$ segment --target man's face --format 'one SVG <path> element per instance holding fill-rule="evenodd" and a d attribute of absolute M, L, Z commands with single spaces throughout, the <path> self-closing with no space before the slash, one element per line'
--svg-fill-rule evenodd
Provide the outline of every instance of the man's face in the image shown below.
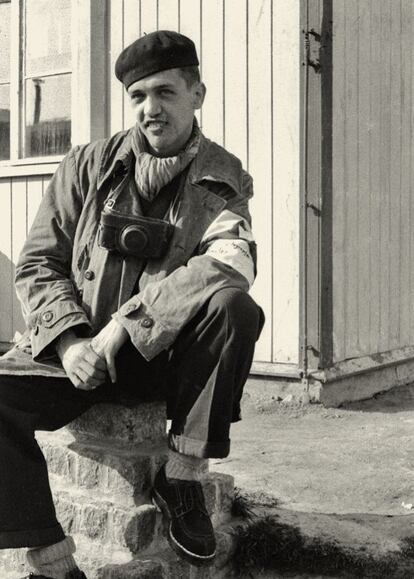
<path fill-rule="evenodd" d="M 205 88 L 202 83 L 196 83 L 189 87 L 178 69 L 170 69 L 147 77 L 134 83 L 127 89 L 139 127 L 146 138 L 154 154 L 161 157 L 176 155 L 183 147 L 191 135 L 195 110 L 200 108 L 204 100 Z"/>

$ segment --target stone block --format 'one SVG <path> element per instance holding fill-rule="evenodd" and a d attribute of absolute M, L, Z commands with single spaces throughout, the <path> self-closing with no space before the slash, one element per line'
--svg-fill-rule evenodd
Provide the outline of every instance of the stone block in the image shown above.
<path fill-rule="evenodd" d="M 100 439 L 109 439 L 132 443 L 137 443 L 161 440 L 165 436 L 166 426 L 165 404 L 158 402 L 144 403 L 130 408 L 125 406 L 113 404 L 97 404 L 72 422 L 66 427 L 75 437 L 82 436 Z"/>
<path fill-rule="evenodd" d="M 161 464 L 166 460 L 167 450 L 165 443 L 127 444 L 117 444 L 106 439 L 102 441 L 82 439 L 76 440 L 73 435 L 63 429 L 54 433 L 38 433 L 37 438 L 47 460 L 49 472 L 65 478 L 65 480 L 79 488 L 91 489 L 100 493 L 120 504 L 129 504 L 134 505 L 145 500 L 151 487 L 154 474 Z"/>
<path fill-rule="evenodd" d="M 212 519 L 213 525 L 218 526 L 218 525 L 228 521 L 231 517 L 231 508 L 234 496 L 234 480 L 232 476 L 220 473 L 210 473 L 204 477 L 202 481 L 203 490 L 206 501 L 207 510 Z"/>
<path fill-rule="evenodd" d="M 131 553 L 135 554 L 147 548 L 155 538 L 156 522 L 156 510 L 154 506 L 149 504 L 133 508 L 124 508 L 115 505 L 109 501 L 94 499 L 72 491 L 68 492 L 59 488 L 52 483 L 53 492 L 58 518 L 67 534 L 80 534 L 91 540 L 109 542 L 122 548 L 127 548 Z"/>
<path fill-rule="evenodd" d="M 153 560 L 138 560 L 125 565 L 117 566 L 119 565 L 109 565 L 102 569 L 97 576 L 97 579 L 161 579 L 165 577 L 161 563 Z"/>

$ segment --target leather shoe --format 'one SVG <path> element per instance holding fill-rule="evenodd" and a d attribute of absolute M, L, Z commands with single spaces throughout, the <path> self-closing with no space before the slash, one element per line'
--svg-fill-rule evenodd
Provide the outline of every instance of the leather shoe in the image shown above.
<path fill-rule="evenodd" d="M 204 496 L 201 484 L 197 481 L 191 481 L 167 478 L 165 474 L 165 466 L 163 466 L 156 475 L 153 487 L 152 496 L 153 502 L 162 512 L 169 522 L 168 539 L 171 546 L 177 553 L 195 566 L 209 564 L 214 560 L 216 553 L 216 542 L 212 524 L 206 509 Z"/>

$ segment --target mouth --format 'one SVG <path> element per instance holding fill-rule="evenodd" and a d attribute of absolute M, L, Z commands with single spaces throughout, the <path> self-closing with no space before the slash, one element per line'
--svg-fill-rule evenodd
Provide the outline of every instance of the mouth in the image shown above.
<path fill-rule="evenodd" d="M 149 121 L 145 123 L 145 128 L 150 130 L 153 131 L 157 131 L 162 130 L 166 127 L 167 123 L 166 121 L 160 121 L 156 120 L 158 121 Z"/>

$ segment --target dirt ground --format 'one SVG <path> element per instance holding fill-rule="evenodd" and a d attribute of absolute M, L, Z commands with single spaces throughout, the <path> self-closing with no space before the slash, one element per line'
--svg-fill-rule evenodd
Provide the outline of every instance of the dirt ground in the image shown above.
<path fill-rule="evenodd" d="M 223 460 L 211 461 L 211 469 L 232 474 L 238 487 L 251 494 L 277 498 L 282 507 L 309 512 L 332 513 L 360 513 L 406 515 L 410 513 L 406 506 L 414 502 L 414 386 L 395 388 L 370 400 L 350 404 L 341 409 L 326 409 L 319 405 L 298 406 L 292 403 L 274 403 L 261 409 L 245 406 L 244 419 L 231 427 L 232 448 L 230 456 Z"/>
<path fill-rule="evenodd" d="M 211 461 L 211 469 L 234 475 L 236 485 L 251 502 L 260 505 L 261 514 L 271 513 L 290 528 L 297 527 L 304 536 L 318 539 L 339 546 L 343 552 L 363 553 L 369 558 L 385 561 L 387 557 L 409 552 L 409 558 L 403 557 L 399 574 L 383 574 L 379 571 L 346 575 L 350 577 L 414 577 L 414 561 L 411 546 L 414 535 L 414 385 L 394 389 L 369 400 L 350 404 L 338 409 L 328 409 L 318 405 L 300 406 L 288 400 L 284 402 L 268 401 L 262 405 L 250 401 L 248 391 L 244 403 L 244 419 L 232 426 L 232 452 L 227 459 Z"/>

